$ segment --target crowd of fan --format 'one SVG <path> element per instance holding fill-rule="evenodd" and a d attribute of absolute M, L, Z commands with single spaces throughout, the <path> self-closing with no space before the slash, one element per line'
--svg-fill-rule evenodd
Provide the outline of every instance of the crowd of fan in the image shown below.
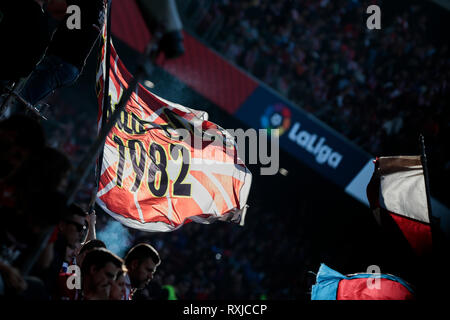
<path fill-rule="evenodd" d="M 419 132 L 424 134 L 432 164 L 431 174 L 436 186 L 449 171 L 450 163 L 446 147 L 450 115 L 448 110 L 450 65 L 448 43 L 439 38 L 440 28 L 432 28 L 431 17 L 424 4 L 405 5 L 402 12 L 388 19 L 383 1 L 337 0 L 306 1 L 262 0 L 218 0 L 189 1 L 183 6 L 187 25 L 209 45 L 229 59 L 269 85 L 307 111 L 311 113 L 374 155 L 417 153 Z M 366 8 L 372 4 L 378 4 L 382 9 L 382 30 L 369 30 L 366 26 Z M 430 34 L 442 41 L 432 41 Z M 434 13 L 440 10 L 436 5 Z"/>
<path fill-rule="evenodd" d="M 0 297 L 31 300 L 62 300 L 72 299 L 83 300 L 124 300 L 131 299 L 135 290 L 144 288 L 148 284 L 161 261 L 158 253 L 150 244 L 140 243 L 130 249 L 123 259 L 106 249 L 106 245 L 95 237 L 96 212 L 87 213 L 82 207 L 75 204 L 67 205 L 68 200 L 65 194 L 71 163 L 65 154 L 47 145 L 47 139 L 41 124 L 34 118 L 18 113 L 0 122 L 0 140 L 3 150 L 0 161 L 0 210 L 2 214 L 2 222 L 0 232 Z"/>
<path fill-rule="evenodd" d="M 208 226 L 191 223 L 170 234 L 150 234 L 130 230 L 134 247 L 122 258 L 108 250 L 103 242 L 96 238 L 95 229 L 102 230 L 111 218 L 102 212 L 91 214 L 86 212 L 94 188 L 92 175 L 76 199 L 81 205 L 67 205 L 63 191 L 67 188 L 69 170 L 82 159 L 96 134 L 95 120 L 89 112 L 80 111 L 79 100 L 76 106 L 56 93 L 46 101 L 55 106 L 50 122 L 46 122 L 46 134 L 38 121 L 26 116 L 15 115 L 0 122 L 0 144 L 3 148 L 0 161 L 0 209 L 5 220 L 0 229 L 0 296 L 31 299 L 143 299 L 308 298 L 312 278 L 307 278 L 313 264 L 312 244 L 305 228 L 295 229 L 289 218 L 305 214 L 306 209 L 286 207 L 285 223 L 279 223 L 279 217 L 257 203 L 253 210 L 259 217 L 243 227 L 221 223 Z M 359 17 L 365 16 L 359 1 L 213 1 L 196 31 L 201 35 L 207 30 L 218 30 L 215 37 L 208 36 L 212 46 L 243 67 L 374 154 L 405 148 L 404 142 L 411 138 L 415 144 L 415 128 L 422 127 L 430 138 L 436 155 L 443 155 L 442 133 L 448 115 L 444 107 L 449 71 L 447 47 L 437 47 L 425 41 L 422 28 L 427 23 L 416 6 L 397 18 L 382 36 L 358 29 Z M 54 231 L 32 270 L 27 270 L 30 257 L 50 227 Z M 78 281 L 69 279 L 73 264 L 81 267 L 81 284 L 72 288 L 67 284 Z M 417 27 L 407 23 L 417 16 Z M 221 31 L 213 26 L 218 21 L 223 24 Z M 151 243 L 156 249 L 144 243 Z"/>

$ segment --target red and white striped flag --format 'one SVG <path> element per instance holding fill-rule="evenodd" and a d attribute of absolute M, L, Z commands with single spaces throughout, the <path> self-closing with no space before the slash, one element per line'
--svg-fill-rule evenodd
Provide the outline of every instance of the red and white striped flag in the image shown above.
<path fill-rule="evenodd" d="M 126 105 L 125 110 L 107 137 L 103 151 L 99 184 L 96 202 L 102 209 L 126 226 L 146 231 L 172 231 L 189 222 L 210 223 L 218 220 L 231 221 L 243 224 L 252 177 L 250 172 L 239 158 L 236 144 L 233 136 L 219 126 L 209 121 L 207 112 L 191 109 L 164 99 L 150 92 L 139 84 Z M 110 61 L 109 84 L 110 107 L 104 115 L 103 110 L 103 103 L 105 75 L 105 44 L 97 75 L 97 93 L 99 106 L 98 123 L 100 129 L 102 118 L 112 113 L 132 78 L 110 43 L 111 48 Z M 202 140 L 199 146 L 177 137 L 179 127 L 189 130 L 192 138 L 204 137 L 205 132 L 215 132 L 225 140 L 219 144 Z"/>
<path fill-rule="evenodd" d="M 370 204 L 379 223 L 381 218 L 386 215 L 390 216 L 394 221 L 410 245 L 419 256 L 431 251 L 432 241 L 430 221 L 428 209 L 424 175 L 420 156 L 397 156 L 395 157 L 381 157 L 376 159 L 375 164 L 375 170 L 371 180 L 367 188 L 367 194 Z"/>

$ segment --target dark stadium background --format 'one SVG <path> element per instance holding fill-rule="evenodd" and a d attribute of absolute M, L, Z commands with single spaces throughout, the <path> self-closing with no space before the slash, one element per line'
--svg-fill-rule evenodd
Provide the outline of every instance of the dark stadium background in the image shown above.
<path fill-rule="evenodd" d="M 369 209 L 323 177 L 280 149 L 280 167 L 288 170 L 288 175 L 260 176 L 258 165 L 248 165 L 253 174 L 253 181 L 248 202 L 250 206 L 244 227 L 226 223 L 218 223 L 210 225 L 189 224 L 171 233 L 157 234 L 139 232 L 135 230 L 127 229 L 131 243 L 146 239 L 161 251 L 162 262 L 154 281 L 175 286 L 181 299 L 230 299 L 239 298 L 262 299 L 310 299 L 309 293 L 315 278 L 310 271 L 316 273 L 321 262 L 342 273 L 364 272 L 369 265 L 378 265 L 383 273 L 389 273 L 400 276 L 414 284 L 420 284 L 424 276 L 423 271 L 402 243 L 391 243 L 377 224 Z M 46 130 L 53 137 L 54 145 L 64 149 L 76 164 L 95 137 L 97 109 L 95 90 L 95 77 L 97 54 L 93 52 L 80 79 L 74 86 L 57 91 L 49 100 L 53 110 L 52 120 L 45 123 Z M 157 66 L 149 79 L 155 84 L 153 92 L 167 99 L 195 109 L 200 109 L 209 112 L 210 120 L 227 129 L 248 127 Z M 444 9 L 428 1 L 382 1 L 382 26 L 386 26 L 400 13 L 413 3 L 420 3 L 429 17 L 429 40 L 438 43 L 448 42 L 450 14 Z M 429 156 L 429 164 L 432 194 L 449 207 L 448 187 L 443 183 L 449 179 L 449 172 L 438 171 L 433 152 Z M 132 73 L 136 70 L 137 52 L 113 36 L 113 41 L 121 59 Z M 89 202 L 94 180 L 93 172 L 78 195 L 77 201 L 83 205 Z M 97 207 L 98 233 L 113 220 Z M 373 1 L 360 1 L 359 5 L 365 7 Z M 446 112 L 447 128 L 441 132 L 448 134 L 448 112 Z M 418 142 L 416 150 L 408 150 L 412 154 L 419 154 Z M 367 14 L 360 18 L 364 26 Z M 448 160 L 448 143 L 444 158 Z M 124 241 L 122 248 L 132 245 Z"/>

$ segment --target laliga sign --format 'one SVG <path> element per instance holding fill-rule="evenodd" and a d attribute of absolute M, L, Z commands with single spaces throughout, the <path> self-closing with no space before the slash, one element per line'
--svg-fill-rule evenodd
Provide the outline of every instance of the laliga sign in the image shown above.
<path fill-rule="evenodd" d="M 303 148 L 314 156 L 317 163 L 322 164 L 326 163 L 332 168 L 336 169 L 343 157 L 340 153 L 332 150 L 329 146 L 325 144 L 326 139 L 310 133 L 305 130 L 300 130 L 301 124 L 297 121 L 289 131 L 288 138 L 299 146 Z M 280 136 L 289 130 L 291 123 L 291 110 L 286 106 L 280 103 L 268 106 L 260 119 L 262 127 L 267 128 L 271 134 L 278 132 L 277 136 Z M 273 131 L 273 129 L 278 129 L 278 131 Z"/>
<path fill-rule="evenodd" d="M 312 134 L 304 130 L 299 130 L 302 124 L 296 122 L 292 127 L 288 135 L 288 138 L 307 151 L 315 156 L 315 160 L 320 164 L 327 163 L 331 167 L 335 169 L 338 166 L 342 159 L 342 155 L 337 152 L 332 150 L 329 146 L 325 144 L 326 139 L 322 137 L 317 141 L 318 137 L 316 134 Z"/>

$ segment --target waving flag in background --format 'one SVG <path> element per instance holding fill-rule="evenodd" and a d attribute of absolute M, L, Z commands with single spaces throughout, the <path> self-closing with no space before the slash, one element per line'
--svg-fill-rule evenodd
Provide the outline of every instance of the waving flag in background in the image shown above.
<path fill-rule="evenodd" d="M 107 137 L 100 162 L 101 168 L 97 197 L 97 202 L 106 212 L 126 226 L 147 231 L 172 231 L 189 222 L 210 223 L 218 220 L 231 221 L 243 224 L 252 177 L 250 172 L 239 158 L 234 138 L 225 130 L 208 120 L 208 114 L 173 103 L 151 93 L 139 84 L 128 102 L 117 123 Z M 109 92 L 110 100 L 109 107 L 105 113 L 103 107 L 105 83 L 106 40 L 105 39 L 97 75 L 97 93 L 99 105 L 98 124 L 100 129 L 103 117 L 107 117 L 112 113 L 132 78 L 110 42 Z"/>
<path fill-rule="evenodd" d="M 425 184 L 423 169 L 420 156 L 399 156 L 395 157 L 381 157 L 376 159 L 375 166 L 375 170 L 371 180 L 367 187 L 367 195 L 371 207 L 379 223 L 383 225 L 383 221 L 387 218 L 393 220 L 417 255 L 421 256 L 431 251 L 432 243 L 432 239 Z"/>
<path fill-rule="evenodd" d="M 414 294 L 412 289 L 409 284 L 400 278 L 389 274 L 358 273 L 345 276 L 322 263 L 316 278 L 316 284 L 312 286 L 311 300 L 409 300 L 414 299 Z"/>

